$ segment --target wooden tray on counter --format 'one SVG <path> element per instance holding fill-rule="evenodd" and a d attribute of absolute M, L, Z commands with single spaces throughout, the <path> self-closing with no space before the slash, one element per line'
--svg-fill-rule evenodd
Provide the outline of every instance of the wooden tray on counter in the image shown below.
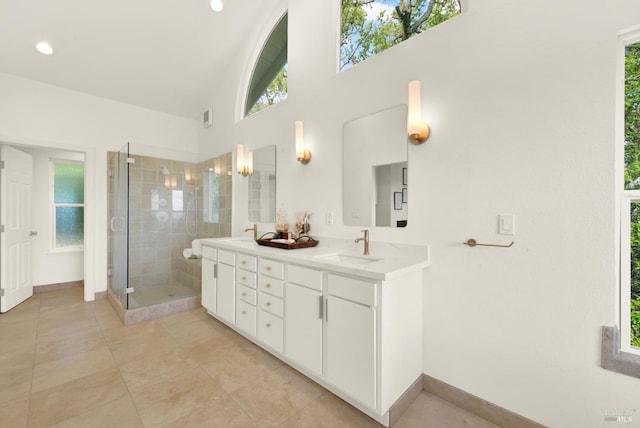
<path fill-rule="evenodd" d="M 299 240 L 295 242 L 289 243 L 276 242 L 272 242 L 272 239 L 258 239 L 255 241 L 258 245 L 267 246 L 289 250 L 296 249 L 314 247 L 320 242 L 310 237 L 305 237 L 303 238 L 299 238 Z M 304 239 L 304 241 L 300 240 L 300 239 Z"/>

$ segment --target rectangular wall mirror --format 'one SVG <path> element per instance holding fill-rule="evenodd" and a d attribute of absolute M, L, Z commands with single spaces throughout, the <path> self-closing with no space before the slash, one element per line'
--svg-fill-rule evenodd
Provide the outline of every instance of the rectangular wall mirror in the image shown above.
<path fill-rule="evenodd" d="M 408 210 L 407 191 L 408 152 L 406 128 L 407 120 L 407 105 L 401 105 L 344 123 L 343 132 L 343 216 L 345 225 L 359 226 L 406 227 Z"/>
<path fill-rule="evenodd" d="M 276 201 L 276 145 L 271 145 L 253 151 L 253 174 L 248 177 L 248 192 L 249 196 L 248 203 L 248 215 L 249 221 L 256 222 L 275 223 Z"/>

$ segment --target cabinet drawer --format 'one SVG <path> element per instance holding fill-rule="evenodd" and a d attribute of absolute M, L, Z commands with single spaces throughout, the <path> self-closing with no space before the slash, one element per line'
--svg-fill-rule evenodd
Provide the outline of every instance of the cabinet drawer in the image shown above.
<path fill-rule="evenodd" d="M 244 331 L 254 337 L 256 336 L 256 307 L 249 304 L 241 300 L 237 300 L 236 309 L 236 326 Z"/>
<path fill-rule="evenodd" d="M 239 253 L 237 253 L 237 266 L 250 271 L 256 272 L 257 261 L 257 257 Z"/>
<path fill-rule="evenodd" d="M 283 350 L 283 320 L 269 313 L 262 310 L 258 310 L 258 329 L 257 327 L 258 338 L 266 345 L 281 353 Z"/>
<path fill-rule="evenodd" d="M 283 317 L 284 311 L 283 304 L 283 300 L 281 299 L 262 292 L 260 292 L 258 298 L 258 306 L 263 310 L 271 313 L 279 317 Z"/>
<path fill-rule="evenodd" d="M 287 273 L 288 275 L 288 281 L 314 289 L 322 292 L 322 272 L 318 270 L 311 269 L 304 267 L 292 265 L 289 265 Z"/>
<path fill-rule="evenodd" d="M 236 254 L 235 252 L 219 249 L 217 252 L 218 261 L 221 263 L 227 264 L 228 265 L 235 266 L 235 262 Z"/>
<path fill-rule="evenodd" d="M 217 250 L 216 248 L 203 245 L 202 248 L 202 257 L 206 259 L 215 260 L 216 260 L 217 256 Z"/>
<path fill-rule="evenodd" d="M 256 288 L 256 273 L 245 270 L 237 267 L 236 270 L 236 279 L 237 283 L 250 287 L 254 289 Z"/>
<path fill-rule="evenodd" d="M 284 282 L 280 280 L 269 277 L 268 276 L 260 275 L 258 279 L 258 287 L 260 291 L 277 296 L 281 298 L 283 297 Z"/>
<path fill-rule="evenodd" d="M 267 259 L 260 259 L 260 273 L 274 278 L 280 279 L 284 279 L 284 263 L 279 262 Z"/>
<path fill-rule="evenodd" d="M 237 298 L 246 302 L 252 305 L 256 305 L 256 292 L 254 289 L 247 287 L 243 285 L 237 285 L 236 290 L 236 296 Z"/>
<path fill-rule="evenodd" d="M 376 303 L 375 283 L 341 276 L 333 274 L 328 274 L 328 294 L 373 307 Z"/>

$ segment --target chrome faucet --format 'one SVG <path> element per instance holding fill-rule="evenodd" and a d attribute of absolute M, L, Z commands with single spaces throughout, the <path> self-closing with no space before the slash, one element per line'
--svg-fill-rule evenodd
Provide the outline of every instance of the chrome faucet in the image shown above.
<path fill-rule="evenodd" d="M 364 250 L 363 254 L 365 255 L 369 255 L 369 230 L 363 230 L 361 231 L 365 233 L 363 237 L 356 238 L 354 242 L 357 243 L 361 241 L 364 241 Z"/>
<path fill-rule="evenodd" d="M 248 228 L 243 230 L 245 231 L 249 231 L 253 230 L 253 239 L 256 240 L 258 239 L 257 234 L 257 224 L 254 224 L 252 228 Z"/>

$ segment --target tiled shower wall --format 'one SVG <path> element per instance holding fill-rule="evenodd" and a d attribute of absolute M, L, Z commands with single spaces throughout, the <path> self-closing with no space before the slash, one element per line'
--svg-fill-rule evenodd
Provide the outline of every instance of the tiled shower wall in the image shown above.
<path fill-rule="evenodd" d="M 231 230 L 232 157 L 230 153 L 198 164 L 132 154 L 135 162 L 129 165 L 129 287 L 141 289 L 170 285 L 181 285 L 193 289 L 195 294 L 200 294 L 201 272 L 201 259 L 184 259 L 183 250 L 190 247 L 192 239 L 230 236 Z M 218 223 L 203 222 L 204 193 L 202 179 L 209 169 L 218 173 L 220 214 Z M 115 153 L 109 153 L 110 166 Z M 110 205 L 109 212 L 114 211 Z"/>

